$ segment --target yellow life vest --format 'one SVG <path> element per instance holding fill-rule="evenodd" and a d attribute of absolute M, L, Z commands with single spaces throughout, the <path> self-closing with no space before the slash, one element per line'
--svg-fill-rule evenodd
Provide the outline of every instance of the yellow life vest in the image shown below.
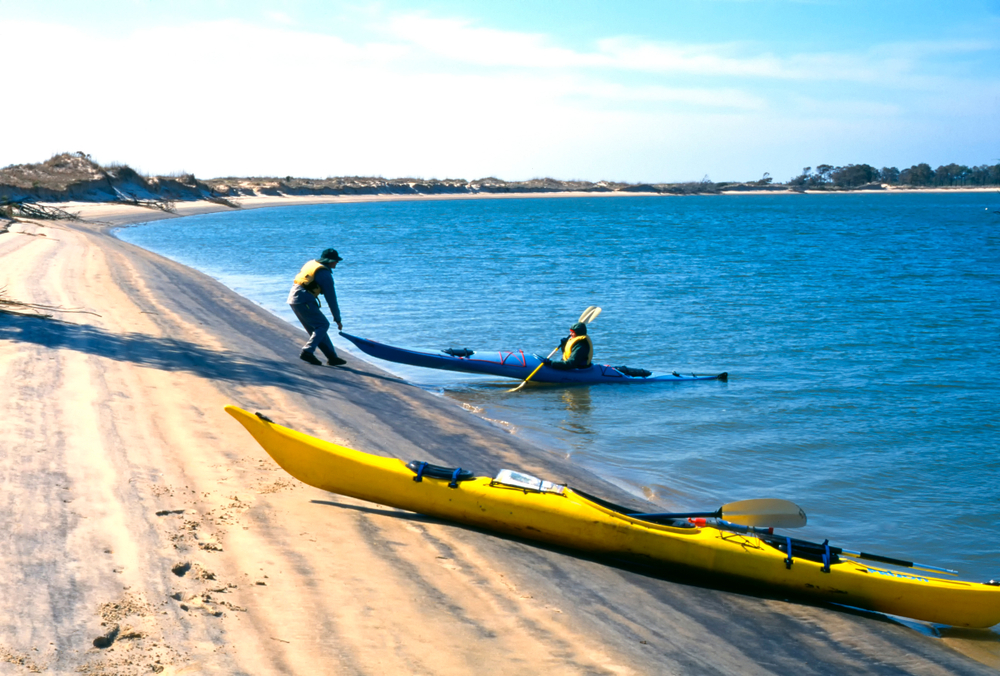
<path fill-rule="evenodd" d="M 310 260 L 304 264 L 300 271 L 294 280 L 294 283 L 302 286 L 311 293 L 317 297 L 321 294 L 321 290 L 319 286 L 315 281 L 315 273 L 321 268 L 327 267 L 316 260 Z"/>
<path fill-rule="evenodd" d="M 574 345 L 582 340 L 586 342 L 587 355 L 586 364 L 588 367 L 591 363 L 593 355 L 593 346 L 589 336 L 585 335 L 581 336 L 576 336 L 567 341 L 563 353 L 563 362 L 569 361 Z"/>

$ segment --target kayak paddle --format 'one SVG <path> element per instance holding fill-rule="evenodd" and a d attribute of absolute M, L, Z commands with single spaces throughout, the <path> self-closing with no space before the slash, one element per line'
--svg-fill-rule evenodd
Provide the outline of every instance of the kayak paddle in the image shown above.
<path fill-rule="evenodd" d="M 634 513 L 628 515 L 639 519 L 654 518 L 715 518 L 750 527 L 772 527 L 793 528 L 806 526 L 806 516 L 803 510 L 791 502 L 779 499 L 752 499 L 726 504 L 715 512 L 683 513 Z M 940 573 L 955 575 L 957 571 L 874 554 L 834 547 L 830 547 L 831 552 L 859 559 L 869 560 L 902 567 L 906 567 Z"/>
<path fill-rule="evenodd" d="M 596 306 L 589 306 L 581 315 L 580 319 L 578 321 L 585 324 L 589 323 L 595 319 L 601 313 L 602 309 Z"/>
<path fill-rule="evenodd" d="M 589 306 L 584 311 L 577 322 L 586 324 L 592 322 L 601 313 L 602 309 L 596 306 Z M 544 360 L 525 378 L 525 380 L 516 387 L 507 391 L 514 392 L 518 391 L 525 386 L 528 382 L 544 365 Z M 547 359 L 551 358 L 559 348 L 558 346 L 548 355 Z"/>
<path fill-rule="evenodd" d="M 903 567 L 908 567 L 933 572 L 956 575 L 958 571 L 921 564 L 892 558 L 879 555 L 844 549 L 840 548 L 836 548 L 838 553 L 856 558 L 870 560 Z"/>
<path fill-rule="evenodd" d="M 789 501 L 780 499 L 751 499 L 725 504 L 714 512 L 676 513 L 634 513 L 627 515 L 641 519 L 656 518 L 673 518 L 677 519 L 692 518 L 711 518 L 722 519 L 737 524 L 752 527 L 768 527 L 795 528 L 805 526 L 807 521 L 806 513 L 797 505 Z"/>

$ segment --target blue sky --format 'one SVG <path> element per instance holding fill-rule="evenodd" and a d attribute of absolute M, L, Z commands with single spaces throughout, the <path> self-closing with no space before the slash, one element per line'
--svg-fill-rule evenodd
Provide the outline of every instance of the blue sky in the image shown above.
<path fill-rule="evenodd" d="M 919 162 L 977 164 L 1000 163 L 1000 0 L 970 0 L 963 3 L 838 0 L 742 0 L 522 2 L 389 1 L 365 3 L 332 1 L 122 0 L 103 2 L 0 0 L 1 56 L 6 80 L 37 88 L 41 98 L 9 96 L 0 110 L 0 165 L 42 161 L 57 152 L 83 150 L 101 162 L 124 162 L 146 173 L 194 172 L 198 177 L 379 175 L 387 177 L 527 179 L 537 177 L 620 181 L 753 180 L 767 172 L 784 181 L 811 165 L 860 163 L 903 168 Z"/>

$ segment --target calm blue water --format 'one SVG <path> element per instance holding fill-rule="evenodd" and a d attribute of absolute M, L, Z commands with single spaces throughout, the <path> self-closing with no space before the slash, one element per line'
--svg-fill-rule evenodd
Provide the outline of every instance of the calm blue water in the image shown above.
<path fill-rule="evenodd" d="M 121 230 L 120 237 L 204 271 L 292 322 L 285 300 L 292 278 L 304 261 L 331 245 L 346 259 L 335 271 L 346 331 L 382 342 L 418 348 L 523 349 L 546 355 L 589 304 L 604 308 L 591 328 L 596 361 L 666 371 L 732 374 L 729 382 L 533 389 L 507 395 L 511 382 L 379 363 L 384 368 L 446 395 L 487 418 L 633 490 L 680 509 L 714 509 L 732 499 L 782 497 L 803 505 L 811 524 L 797 534 L 852 548 L 958 569 L 973 579 L 1000 578 L 1000 547 L 995 536 L 1000 516 L 1000 396 L 1000 216 L 1000 195 L 981 193 L 572 198 L 366 203 L 276 208 L 190 217 Z M 338 349 L 354 347 L 337 336 Z"/>

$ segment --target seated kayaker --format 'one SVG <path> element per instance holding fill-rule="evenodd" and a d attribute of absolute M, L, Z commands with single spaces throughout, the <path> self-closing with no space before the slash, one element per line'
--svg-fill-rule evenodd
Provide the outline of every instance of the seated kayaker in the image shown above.
<path fill-rule="evenodd" d="M 570 327 L 569 336 L 561 340 L 560 346 L 563 351 L 561 360 L 554 360 L 546 359 L 542 361 L 545 365 L 558 370 L 569 370 L 586 368 L 590 367 L 593 354 L 593 344 L 587 333 L 586 324 L 579 322 Z"/>

